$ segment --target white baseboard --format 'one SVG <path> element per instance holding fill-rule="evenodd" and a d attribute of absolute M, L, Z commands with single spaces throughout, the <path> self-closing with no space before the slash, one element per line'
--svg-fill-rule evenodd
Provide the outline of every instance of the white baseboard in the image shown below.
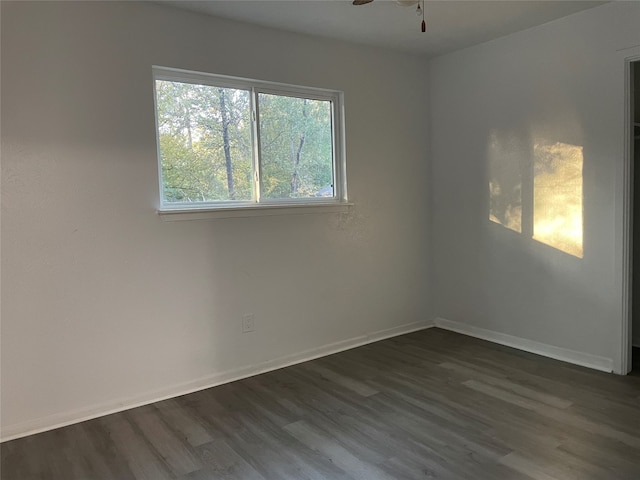
<path fill-rule="evenodd" d="M 538 342 L 489 330 L 459 322 L 453 321 L 438 317 L 434 322 L 436 327 L 456 332 L 532 353 L 601 371 L 611 373 L 613 370 L 613 360 L 608 358 L 598 356 L 559 347 Z"/>
<path fill-rule="evenodd" d="M 375 332 L 296 353 L 254 365 L 250 365 L 218 373 L 192 381 L 179 384 L 159 390 L 124 399 L 115 400 L 102 404 L 70 412 L 64 412 L 13 425 L 9 425 L 3 429 L 0 442 L 7 441 L 69 425 L 167 399 L 183 395 L 278 369 L 354 348 L 362 345 L 435 326 L 432 321 L 419 321 Z"/>

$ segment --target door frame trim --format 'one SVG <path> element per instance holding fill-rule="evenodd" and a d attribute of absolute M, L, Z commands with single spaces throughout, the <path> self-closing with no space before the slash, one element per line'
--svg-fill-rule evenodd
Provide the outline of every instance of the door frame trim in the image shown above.
<path fill-rule="evenodd" d="M 622 312 L 620 363 L 620 370 L 615 372 L 624 375 L 632 370 L 632 328 L 633 314 L 632 310 L 633 296 L 633 212 L 634 182 L 634 164 L 633 160 L 634 150 L 633 141 L 632 96 L 633 92 L 631 63 L 640 61 L 640 47 L 634 47 L 625 53 L 624 64 L 624 136 L 623 185 L 623 202 L 622 209 L 623 213 L 622 232 Z M 640 235 L 640 231 L 636 233 Z"/>

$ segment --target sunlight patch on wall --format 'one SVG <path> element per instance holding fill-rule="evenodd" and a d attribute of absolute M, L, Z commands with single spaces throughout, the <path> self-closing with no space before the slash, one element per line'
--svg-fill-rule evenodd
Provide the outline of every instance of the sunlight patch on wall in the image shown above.
<path fill-rule="evenodd" d="M 533 238 L 538 241 L 569 254 L 583 258 L 583 147 L 558 142 L 551 144 L 539 141 L 534 143 L 534 181 Z"/>
<path fill-rule="evenodd" d="M 494 131 L 491 134 L 488 146 L 489 172 L 490 220 L 519 233 L 522 233 L 522 177 L 520 160 L 522 153 L 522 146 L 520 140 L 516 137 Z"/>

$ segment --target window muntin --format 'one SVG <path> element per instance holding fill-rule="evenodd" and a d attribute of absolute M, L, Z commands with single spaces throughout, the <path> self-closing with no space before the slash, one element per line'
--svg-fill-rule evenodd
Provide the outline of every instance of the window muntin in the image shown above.
<path fill-rule="evenodd" d="M 340 203 L 346 201 L 341 117 L 342 113 L 341 94 L 337 92 L 154 67 L 154 79 L 161 201 L 160 210 L 181 210 L 286 204 Z"/>

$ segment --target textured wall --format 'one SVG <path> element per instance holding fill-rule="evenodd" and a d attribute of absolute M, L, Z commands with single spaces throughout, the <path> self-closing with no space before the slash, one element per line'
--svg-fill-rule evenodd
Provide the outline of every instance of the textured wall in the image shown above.
<path fill-rule="evenodd" d="M 433 296 L 437 315 L 474 326 L 608 359 L 619 369 L 621 346 L 622 262 L 622 193 L 624 106 L 624 60 L 640 42 L 640 4 L 633 2 L 615 2 L 433 60 L 430 69 L 431 127 L 430 131 L 433 187 Z M 582 253 L 534 238 L 543 187 L 536 182 L 541 151 L 550 151 L 558 145 L 570 152 L 582 152 L 582 200 L 580 240 Z M 512 216 L 521 220 L 520 228 L 504 219 L 500 224 L 490 220 L 492 200 L 488 182 L 499 177 L 504 187 L 497 197 L 516 191 L 520 182 L 521 212 L 513 205 Z"/>
<path fill-rule="evenodd" d="M 265 362 L 343 340 L 432 318 L 427 281 L 428 237 L 426 143 L 427 114 L 426 103 L 426 64 L 415 57 L 264 29 L 146 3 L 116 2 L 2 2 L 2 431 L 11 434 L 144 399 L 224 372 Z M 153 64 L 345 91 L 349 194 L 354 206 L 349 213 L 264 217 L 164 223 L 156 214 L 158 192 L 151 68 Z M 241 314 L 255 313 L 256 332 L 241 335 Z"/>

